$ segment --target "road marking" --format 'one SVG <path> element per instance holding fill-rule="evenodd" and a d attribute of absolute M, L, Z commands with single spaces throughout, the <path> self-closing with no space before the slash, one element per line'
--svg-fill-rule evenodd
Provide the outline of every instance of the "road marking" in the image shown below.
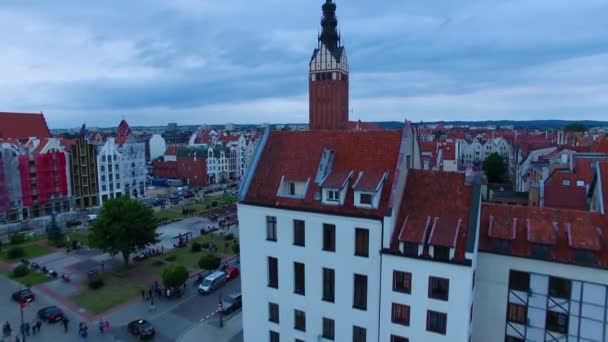
<path fill-rule="evenodd" d="M 205 317 L 200 320 L 200 322 L 203 322 L 209 319 L 213 316 L 219 312 L 217 310 L 209 314 Z"/>

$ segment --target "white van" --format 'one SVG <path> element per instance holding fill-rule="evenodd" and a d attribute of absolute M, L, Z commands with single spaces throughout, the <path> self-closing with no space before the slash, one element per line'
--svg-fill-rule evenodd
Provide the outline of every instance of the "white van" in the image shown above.
<path fill-rule="evenodd" d="M 198 292 L 203 295 L 212 293 L 214 291 L 225 284 L 226 280 L 226 273 L 221 271 L 217 271 L 204 278 L 204 279 L 199 286 Z"/>

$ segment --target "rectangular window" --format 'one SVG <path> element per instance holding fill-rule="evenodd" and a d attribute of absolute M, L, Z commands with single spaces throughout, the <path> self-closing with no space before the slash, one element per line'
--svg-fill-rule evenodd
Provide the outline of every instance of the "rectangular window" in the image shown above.
<path fill-rule="evenodd" d="M 409 326 L 410 322 L 410 306 L 394 303 L 392 304 L 391 319 L 392 323 L 408 326 Z"/>
<path fill-rule="evenodd" d="M 358 274 L 354 274 L 354 296 L 353 307 L 357 309 L 363 310 L 367 310 L 367 276 Z"/>
<path fill-rule="evenodd" d="M 360 194 L 360 203 L 366 205 L 372 205 L 372 195 L 370 194 Z"/>
<path fill-rule="evenodd" d="M 447 301 L 449 297 L 449 279 L 436 277 L 429 277 L 429 282 L 428 297 L 430 298 Z"/>
<path fill-rule="evenodd" d="M 428 310 L 427 313 L 427 325 L 426 330 L 432 332 L 438 333 L 444 335 L 446 334 L 447 318 L 447 314 Z"/>
<path fill-rule="evenodd" d="M 330 201 L 336 202 L 340 200 L 339 191 L 337 190 L 328 190 L 327 195 L 327 200 Z"/>
<path fill-rule="evenodd" d="M 511 270 L 509 276 L 509 289 L 519 291 L 528 292 L 530 288 L 529 283 L 530 285 L 530 277 L 529 273 Z"/>
<path fill-rule="evenodd" d="M 295 187 L 295 183 L 289 183 L 289 195 L 294 196 L 296 194 Z"/>
<path fill-rule="evenodd" d="M 409 339 L 407 338 L 395 335 L 391 335 L 390 342 L 409 342 Z"/>
<path fill-rule="evenodd" d="M 436 260 L 449 261 L 450 257 L 450 249 L 449 247 L 439 246 L 433 246 L 433 252 L 435 261 Z"/>
<path fill-rule="evenodd" d="M 302 220 L 295 220 L 293 221 L 294 225 L 294 237 L 293 244 L 297 246 L 305 246 L 305 222 Z"/>
<path fill-rule="evenodd" d="M 335 321 L 332 319 L 327 318 L 323 318 L 322 321 L 322 337 L 325 339 L 332 340 L 332 342 L 335 338 Z"/>
<path fill-rule="evenodd" d="M 336 236 L 335 225 L 329 224 L 323 224 L 323 249 L 324 251 L 328 251 L 335 252 L 336 248 L 335 250 Z"/>
<path fill-rule="evenodd" d="M 269 303 L 269 321 L 275 323 L 279 324 L 279 305 L 275 303 Z"/>
<path fill-rule="evenodd" d="M 335 299 L 335 270 L 327 268 L 323 268 L 323 298 L 322 296 L 323 301 L 331 302 L 333 303 Z"/>
<path fill-rule="evenodd" d="M 403 242 L 403 252 L 405 255 L 414 256 L 418 256 L 418 244 L 414 243 L 407 242 Z"/>
<path fill-rule="evenodd" d="M 353 326 L 353 342 L 366 342 L 366 329 L 362 327 L 357 326 Z"/>
<path fill-rule="evenodd" d="M 512 303 L 508 303 L 508 310 L 507 317 L 508 321 L 522 324 L 526 324 L 527 322 L 527 307 L 522 305 Z"/>
<path fill-rule="evenodd" d="M 563 334 L 568 334 L 568 316 L 565 314 L 552 311 L 547 311 L 546 320 L 546 330 L 557 332 Z"/>
<path fill-rule="evenodd" d="M 552 297 L 566 299 L 570 299 L 571 295 L 571 281 L 567 279 L 560 278 L 554 277 L 550 277 L 549 282 L 549 296 Z"/>
<path fill-rule="evenodd" d="M 294 262 L 294 293 L 302 295 L 305 295 L 305 265 L 302 263 Z"/>
<path fill-rule="evenodd" d="M 306 319 L 305 312 L 298 310 L 294 310 L 294 329 L 305 332 L 306 330 Z"/>
<path fill-rule="evenodd" d="M 411 273 L 407 272 L 395 271 L 393 271 L 393 291 L 398 292 L 410 294 L 411 292 Z"/>
<path fill-rule="evenodd" d="M 267 239 L 269 241 L 277 241 L 277 230 L 276 232 L 277 224 L 277 218 L 274 216 L 266 216 Z"/>
<path fill-rule="evenodd" d="M 369 255 L 369 230 L 360 228 L 356 228 L 355 235 L 355 256 L 368 257 Z"/>
<path fill-rule="evenodd" d="M 272 342 L 280 342 L 280 337 L 279 333 L 274 331 L 270 331 L 269 334 L 269 341 Z"/>
<path fill-rule="evenodd" d="M 279 284 L 278 281 L 278 259 L 273 257 L 268 257 L 268 286 L 272 288 L 278 289 Z"/>

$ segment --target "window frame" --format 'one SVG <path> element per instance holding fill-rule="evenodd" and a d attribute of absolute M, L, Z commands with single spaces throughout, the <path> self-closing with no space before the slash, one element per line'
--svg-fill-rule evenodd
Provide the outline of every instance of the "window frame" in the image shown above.
<path fill-rule="evenodd" d="M 279 287 L 279 278 L 278 273 L 279 271 L 278 258 L 269 256 L 268 255 L 267 260 L 268 268 L 267 266 L 268 278 L 268 287 L 271 288 L 278 289 Z"/>
<path fill-rule="evenodd" d="M 546 329 L 550 331 L 555 332 L 562 334 L 568 334 L 569 322 L 569 316 L 566 314 L 549 310 L 547 310 L 546 315 L 546 320 L 545 325 Z M 565 324 L 561 325 L 559 323 L 560 316 L 565 319 Z M 552 324 L 556 323 L 557 325 Z"/>
<path fill-rule="evenodd" d="M 266 216 L 266 240 L 269 241 L 276 242 L 277 240 L 277 220 L 276 216 Z"/>
<path fill-rule="evenodd" d="M 353 279 L 353 308 L 358 310 L 367 311 L 368 301 L 368 278 L 366 275 L 358 274 L 354 274 Z"/>
<path fill-rule="evenodd" d="M 333 189 L 329 189 L 328 191 L 327 189 L 327 196 L 326 200 L 329 202 L 339 202 L 340 200 L 340 190 Z"/>
<path fill-rule="evenodd" d="M 431 310 L 427 310 L 426 331 L 432 332 L 443 335 L 446 335 L 447 331 L 447 313 L 440 312 Z M 438 326 L 433 326 L 433 321 L 438 322 L 444 322 Z"/>
<path fill-rule="evenodd" d="M 510 270 L 509 275 L 509 279 L 508 286 L 509 290 L 519 291 L 524 292 L 530 292 L 530 273 L 516 270 Z"/>
<path fill-rule="evenodd" d="M 306 313 L 303 311 L 296 309 L 294 309 L 294 329 L 302 332 L 306 332 Z"/>
<path fill-rule="evenodd" d="M 363 257 L 368 258 L 369 256 L 369 229 L 361 228 L 355 228 L 355 256 Z"/>
<path fill-rule="evenodd" d="M 396 303 L 392 303 L 391 308 L 391 323 L 406 326 L 410 326 L 410 319 L 411 311 L 410 306 L 403 304 Z"/>
<path fill-rule="evenodd" d="M 305 229 L 305 222 L 304 220 L 294 219 L 293 222 L 293 244 L 294 246 L 305 247 L 306 243 L 305 242 L 306 238 Z"/>
<path fill-rule="evenodd" d="M 295 262 L 293 263 L 294 281 L 294 293 L 300 295 L 305 296 L 306 289 L 305 280 L 305 263 Z M 301 286 L 298 285 L 301 283 Z"/>
<path fill-rule="evenodd" d="M 445 301 L 449 301 L 449 282 L 450 284 L 449 278 L 444 278 L 432 276 L 429 276 L 428 285 L 428 298 Z M 445 291 L 441 289 L 445 287 Z M 444 294 L 440 293 L 445 292 Z"/>
<path fill-rule="evenodd" d="M 324 223 L 323 226 L 323 243 L 322 250 L 328 252 L 335 252 L 336 250 L 336 226 L 333 224 L 328 224 Z"/>
<path fill-rule="evenodd" d="M 400 293 L 411 294 L 412 280 L 412 274 L 409 272 L 401 271 L 397 270 L 393 270 L 393 276 L 392 291 Z M 398 286 L 402 284 L 404 286 Z"/>
<path fill-rule="evenodd" d="M 362 205 L 369 206 L 373 206 L 373 203 L 374 195 L 370 193 L 360 193 L 359 196 L 359 203 Z M 369 197 L 369 203 L 367 200 Z M 364 198 L 366 198 L 365 202 L 364 199 Z"/>
<path fill-rule="evenodd" d="M 334 339 L 335 341 L 335 320 L 326 317 L 322 317 L 322 338 L 333 341 Z"/>
<path fill-rule="evenodd" d="M 354 325 L 353 328 L 353 342 L 366 342 L 367 336 L 367 332 L 366 328 Z"/>
<path fill-rule="evenodd" d="M 335 270 L 330 268 L 325 268 L 325 266 L 322 270 L 322 300 L 326 302 L 335 303 Z M 331 282 L 327 282 L 327 277 L 331 278 Z"/>
<path fill-rule="evenodd" d="M 527 306 L 519 304 L 509 302 L 507 308 L 507 321 L 516 323 L 521 324 L 527 324 Z"/>
<path fill-rule="evenodd" d="M 278 303 L 269 302 L 268 309 L 268 321 L 274 323 L 279 324 L 280 322 L 280 308 Z"/>

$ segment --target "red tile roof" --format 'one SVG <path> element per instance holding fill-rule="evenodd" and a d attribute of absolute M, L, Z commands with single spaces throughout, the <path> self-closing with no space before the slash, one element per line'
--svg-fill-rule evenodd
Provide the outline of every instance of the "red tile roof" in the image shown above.
<path fill-rule="evenodd" d="M 592 150 L 593 152 L 602 153 L 608 153 L 608 137 L 603 137 L 605 138 L 601 139 L 593 145 Z"/>
<path fill-rule="evenodd" d="M 552 174 L 545 182 L 544 189 L 544 206 L 554 208 L 587 210 L 587 188 L 584 186 L 590 184 L 585 182 L 583 186 L 578 186 L 577 181 L 584 181 L 575 174 L 568 171 L 556 170 Z"/>
<path fill-rule="evenodd" d="M 342 188 L 350 175 L 351 175 L 351 171 L 335 171 L 331 170 L 333 171 L 326 177 L 322 184 L 322 187 L 329 188 L 333 188 L 335 189 Z"/>
<path fill-rule="evenodd" d="M 608 163 L 603 163 L 601 164 L 600 165 L 600 171 L 601 183 L 602 187 L 601 191 L 603 195 L 603 205 L 605 214 L 608 216 Z"/>
<path fill-rule="evenodd" d="M 0 112 L 0 138 L 9 139 L 26 140 L 31 137 L 44 138 L 49 138 L 51 135 L 44 117 L 43 114 L 19 113 L 12 113 Z"/>
<path fill-rule="evenodd" d="M 365 122 L 361 122 L 349 121 L 347 124 L 347 130 L 353 131 L 357 130 L 362 131 L 380 131 L 384 130 L 381 126 L 375 123 Z"/>
<path fill-rule="evenodd" d="M 330 131 L 311 131 L 295 132 L 273 131 L 268 138 L 244 200 L 245 203 L 290 209 L 316 211 L 337 214 L 377 218 L 382 217 L 387 213 L 388 205 L 399 156 L 402 135 L 401 131 L 338 132 Z M 378 209 L 369 209 L 354 207 L 354 190 L 348 186 L 344 204 L 340 206 L 323 205 L 320 200 L 315 199 L 315 193 L 320 191 L 319 185 L 314 182 L 322 155 L 327 148 L 335 152 L 331 171 L 341 173 L 352 171 L 358 175 L 360 171 L 372 174 L 388 172 L 389 176 L 384 183 Z M 287 179 L 310 179 L 310 183 L 303 199 L 287 198 L 276 195 L 283 177 Z"/>
<path fill-rule="evenodd" d="M 465 173 L 416 170 L 409 170 L 406 186 L 400 208 L 396 226 L 396 240 L 421 244 L 425 241 L 425 235 L 429 235 L 428 243 L 432 245 L 455 247 L 455 258 L 460 260 L 464 259 L 468 229 L 468 222 L 472 201 L 473 187 L 465 184 Z M 397 245 L 394 240 L 392 246 Z"/>
<path fill-rule="evenodd" d="M 219 140 L 223 142 L 234 142 L 239 140 L 240 138 L 240 136 L 236 135 L 223 135 L 219 137 Z"/>
<path fill-rule="evenodd" d="M 578 178 L 585 181 L 585 184 L 590 184 L 594 177 L 595 173 L 595 169 L 593 165 L 597 162 L 601 164 L 608 163 L 608 158 L 601 157 L 595 158 L 582 158 L 574 156 L 573 160 L 574 164 L 574 169 L 576 174 Z"/>
<path fill-rule="evenodd" d="M 117 132 L 115 138 L 115 143 L 119 145 L 120 145 L 124 144 L 127 140 L 129 135 L 131 134 L 131 130 L 127 122 L 123 119 L 120 123 L 117 129 Z"/>
<path fill-rule="evenodd" d="M 516 206 L 497 204 L 482 204 L 479 240 L 479 250 L 485 252 L 506 253 L 515 256 L 532 258 L 532 247 L 534 243 L 541 243 L 549 246 L 550 254 L 550 260 L 567 263 L 575 263 L 575 251 L 585 251 L 594 253 L 597 260 L 596 266 L 608 268 L 608 217 L 599 214 L 586 211 Z M 509 250 L 499 250 L 494 243 L 494 237 L 490 235 L 490 217 L 493 217 L 492 226 L 492 232 L 496 227 L 507 232 L 513 225 L 513 219 L 517 219 L 515 226 L 515 237 L 512 241 Z"/>
<path fill-rule="evenodd" d="M 172 155 L 177 155 L 177 152 L 184 146 L 178 145 L 172 145 L 168 146 L 164 154 L 165 155 L 174 156 Z"/>
<path fill-rule="evenodd" d="M 376 191 L 379 187 L 384 177 L 386 172 L 381 171 L 379 172 L 364 172 L 358 175 L 358 179 L 356 181 L 353 185 L 354 189 L 362 191 Z"/>
<path fill-rule="evenodd" d="M 456 160 L 456 150 L 455 143 L 453 142 L 446 142 L 441 145 L 442 155 L 442 159 L 445 160 Z"/>

